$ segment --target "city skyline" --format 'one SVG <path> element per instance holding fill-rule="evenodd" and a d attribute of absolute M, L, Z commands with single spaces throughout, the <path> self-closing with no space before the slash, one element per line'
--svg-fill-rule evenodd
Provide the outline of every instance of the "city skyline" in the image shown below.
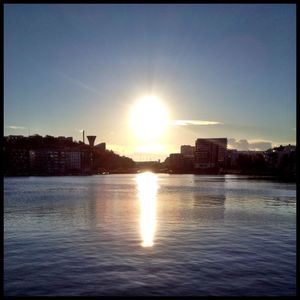
<path fill-rule="evenodd" d="M 71 136 L 80 141 L 83 128 L 88 135 L 97 135 L 97 143 L 106 142 L 107 148 L 134 159 L 151 157 L 164 159 L 170 153 L 179 151 L 181 144 L 193 145 L 197 138 L 228 136 L 228 146 L 237 149 L 265 149 L 281 144 L 296 144 L 296 4 L 256 5 L 252 4 L 216 5 L 193 4 L 185 5 L 135 5 L 37 4 L 4 4 L 4 134 Z M 158 97 L 169 115 L 161 121 L 165 130 L 156 136 L 149 136 L 148 141 L 135 135 L 130 118 L 132 110 L 141 98 L 150 96 Z M 154 124 L 158 111 L 153 110 L 147 122 Z"/>

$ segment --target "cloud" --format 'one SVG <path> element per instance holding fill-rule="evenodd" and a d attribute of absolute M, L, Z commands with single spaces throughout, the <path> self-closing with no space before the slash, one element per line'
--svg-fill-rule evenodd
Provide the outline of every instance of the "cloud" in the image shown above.
<path fill-rule="evenodd" d="M 232 138 L 229 138 L 228 141 L 228 147 L 234 149 L 236 149 L 240 151 L 254 150 L 259 151 L 264 151 L 271 148 L 273 143 L 271 141 L 259 140 L 252 140 L 240 139 L 240 140 Z"/>
<path fill-rule="evenodd" d="M 213 125 L 223 125 L 223 123 L 215 121 L 211 121 L 197 120 L 175 120 L 173 123 L 173 125 L 178 126 L 187 126 L 191 125 L 193 126 L 198 125 L 202 126 Z"/>
<path fill-rule="evenodd" d="M 10 125 L 12 126 L 7 126 L 5 127 L 11 129 L 15 130 L 26 129 L 26 127 L 20 126 Z"/>

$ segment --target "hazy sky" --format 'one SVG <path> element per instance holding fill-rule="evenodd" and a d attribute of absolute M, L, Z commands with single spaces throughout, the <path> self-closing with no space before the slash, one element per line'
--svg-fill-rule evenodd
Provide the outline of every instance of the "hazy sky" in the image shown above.
<path fill-rule="evenodd" d="M 97 135 L 96 143 L 106 142 L 108 148 L 138 160 L 143 159 L 165 158 L 170 152 L 179 152 L 182 144 L 194 145 L 196 139 L 202 137 L 228 137 L 230 146 L 240 149 L 263 149 L 279 144 L 296 143 L 296 4 L 268 4 L 264 5 L 244 4 L 220 5 L 184 4 L 123 4 L 72 4 L 5 4 L 4 9 L 4 134 L 31 134 L 72 136 L 76 141 L 82 138 L 80 130 L 85 129 L 86 135 Z M 130 127 L 130 111 L 137 99 L 146 95 L 155 95 L 159 97 L 169 112 L 171 122 L 163 136 L 157 141 L 141 141 L 135 138 Z M 191 120 L 186 122 L 177 120 Z"/>

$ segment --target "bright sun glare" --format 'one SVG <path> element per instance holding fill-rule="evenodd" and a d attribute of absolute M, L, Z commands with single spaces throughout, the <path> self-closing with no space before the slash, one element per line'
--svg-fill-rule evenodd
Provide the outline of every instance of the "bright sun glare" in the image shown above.
<path fill-rule="evenodd" d="M 138 189 L 138 194 L 140 205 L 141 212 L 140 219 L 140 225 L 142 241 L 142 247 L 152 247 L 154 243 L 154 239 L 156 224 L 156 196 L 158 188 L 157 175 L 150 172 L 144 172 L 146 173 L 141 173 L 136 176 L 136 180 Z"/>
<path fill-rule="evenodd" d="M 137 138 L 141 140 L 153 140 L 157 139 L 161 137 L 165 131 L 169 121 L 168 113 L 165 107 L 159 99 L 158 97 L 152 96 L 146 96 L 139 100 L 134 106 L 131 113 L 131 126 L 134 131 Z"/>

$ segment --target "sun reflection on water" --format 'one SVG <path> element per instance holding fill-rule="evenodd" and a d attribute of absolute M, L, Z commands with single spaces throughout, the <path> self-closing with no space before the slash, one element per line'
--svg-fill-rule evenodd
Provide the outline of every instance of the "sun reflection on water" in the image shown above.
<path fill-rule="evenodd" d="M 148 172 L 137 174 L 136 178 L 138 191 L 138 195 L 140 204 L 140 226 L 142 242 L 142 247 L 152 247 L 154 243 L 154 237 L 156 225 L 156 196 L 158 188 L 157 177 L 154 173 Z"/>

